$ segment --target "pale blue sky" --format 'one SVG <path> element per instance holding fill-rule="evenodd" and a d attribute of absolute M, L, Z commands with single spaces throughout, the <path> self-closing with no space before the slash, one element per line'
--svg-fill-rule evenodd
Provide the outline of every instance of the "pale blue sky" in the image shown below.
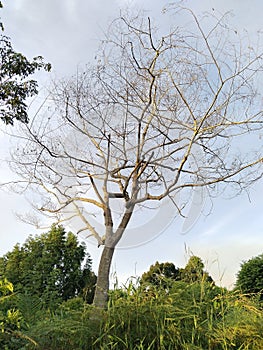
<path fill-rule="evenodd" d="M 229 286 L 233 283 L 241 262 L 263 252 L 263 227 L 261 210 L 262 192 L 263 186 L 262 181 L 251 189 L 249 197 L 244 194 L 232 200 L 227 200 L 220 198 L 215 199 L 212 213 L 208 217 L 200 216 L 198 221 L 186 232 L 182 234 L 183 221 L 178 219 L 170 223 L 160 235 L 150 242 L 133 249 L 117 249 L 114 257 L 113 268 L 120 280 L 124 281 L 128 276 L 139 275 L 157 260 L 162 261 L 172 261 L 178 266 L 183 266 L 187 260 L 189 251 L 201 257 L 206 264 L 208 270 L 219 283 Z M 47 0 L 43 1 L 29 0 L 15 0 L 11 1 L 3 1 L 5 9 L 0 12 L 5 26 L 7 35 L 11 36 L 15 48 L 30 57 L 42 55 L 53 65 L 53 71 L 51 75 L 43 74 L 39 76 L 43 85 L 47 84 L 50 77 L 54 78 L 72 74 L 76 71 L 76 67 L 93 60 L 98 43 L 110 20 L 119 14 L 119 7 L 127 3 L 131 6 L 142 7 L 149 11 L 152 16 L 158 18 L 158 13 L 167 2 L 158 0 L 136 1 L 118 0 L 114 1 L 102 0 L 92 1 L 70 0 Z M 0 192 L 1 197 L 0 210 L 1 230 L 0 255 L 11 249 L 16 242 L 23 242 L 30 233 L 40 233 L 36 229 L 21 222 L 15 218 L 14 212 L 22 212 L 28 205 L 23 197 L 6 192 Z M 219 0 L 204 0 L 200 1 L 190 1 L 186 3 L 197 11 L 210 10 L 214 8 L 222 12 L 232 10 L 234 15 L 232 20 L 237 29 L 246 28 L 252 37 L 256 31 L 261 29 L 262 23 L 263 4 L 261 0 L 244 1 L 232 0 L 225 1 Z M 0 133 L 0 158 L 4 160 L 8 156 L 9 139 L 6 134 Z M 95 272 L 98 263 L 99 251 L 94 245 L 89 244 L 88 249 L 94 261 L 94 268 Z M 0 181 L 4 181 L 12 176 L 3 162 L 1 162 Z M 206 205 L 211 205 L 207 200 Z"/>

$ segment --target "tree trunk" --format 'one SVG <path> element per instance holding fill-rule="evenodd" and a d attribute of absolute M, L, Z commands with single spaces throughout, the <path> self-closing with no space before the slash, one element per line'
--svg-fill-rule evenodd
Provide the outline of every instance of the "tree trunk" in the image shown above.
<path fill-rule="evenodd" d="M 115 247 L 116 246 L 112 247 L 105 246 L 102 253 L 99 266 L 97 281 L 94 298 L 93 303 L 94 306 L 101 308 L 106 308 L 108 299 L 109 281 L 110 268 Z"/>

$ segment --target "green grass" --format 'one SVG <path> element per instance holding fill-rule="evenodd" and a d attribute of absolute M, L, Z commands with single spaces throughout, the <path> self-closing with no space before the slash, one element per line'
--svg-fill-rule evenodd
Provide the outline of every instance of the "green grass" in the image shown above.
<path fill-rule="evenodd" d="M 198 350 L 259 350 L 263 349 L 263 314 L 260 304 L 236 292 L 230 292 L 226 290 L 204 282 L 188 284 L 184 282 L 173 282 L 168 290 L 159 290 L 153 287 L 147 290 L 130 283 L 127 287 L 111 291 L 109 303 L 107 311 L 97 309 L 89 305 L 85 305 L 80 299 L 74 299 L 64 303 L 55 313 L 45 311 L 36 323 L 30 325 L 26 333 L 38 343 L 37 347 L 29 343 L 26 349 L 53 350 L 90 350 L 94 349 L 153 350 Z"/>

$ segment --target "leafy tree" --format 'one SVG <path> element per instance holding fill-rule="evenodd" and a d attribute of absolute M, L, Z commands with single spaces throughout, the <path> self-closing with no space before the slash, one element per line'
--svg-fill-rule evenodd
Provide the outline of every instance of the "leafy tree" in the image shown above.
<path fill-rule="evenodd" d="M 16 245 L 13 250 L 1 258 L 1 271 L 14 285 L 18 291 L 26 294 L 39 296 L 47 303 L 52 304 L 58 301 L 67 300 L 78 295 L 83 295 L 89 301 L 92 299 L 96 278 L 94 274 L 91 270 L 91 258 L 86 252 L 85 246 L 77 241 L 76 236 L 71 233 L 67 234 L 62 226 L 53 226 L 49 232 L 35 237 L 30 236 L 22 246 Z M 83 261 L 85 266 L 82 267 Z"/>
<path fill-rule="evenodd" d="M 237 275 L 236 287 L 241 289 L 243 293 L 259 293 L 261 297 L 262 300 L 263 298 L 263 254 L 260 255 L 252 258 L 247 261 L 246 261 L 241 264 L 241 268 Z"/>
<path fill-rule="evenodd" d="M 212 278 L 208 273 L 204 271 L 204 265 L 200 257 L 195 256 L 191 256 L 188 261 L 187 265 L 182 269 L 180 271 L 180 279 L 188 283 L 199 282 L 203 282 L 201 281 L 208 282 L 213 282 Z"/>
<path fill-rule="evenodd" d="M 207 282 L 212 284 L 213 280 L 205 270 L 204 272 L 204 265 L 201 259 L 197 256 L 193 256 L 189 258 L 188 262 L 184 268 L 176 268 L 174 264 L 169 262 L 163 263 L 159 263 L 158 261 L 153 265 L 151 265 L 149 271 L 145 272 L 142 276 L 140 280 L 140 284 L 147 287 L 150 285 L 157 287 L 168 288 L 173 286 L 173 281 L 183 281 L 189 284 L 196 282 Z"/>
<path fill-rule="evenodd" d="M 216 195 L 228 185 L 235 192 L 257 180 L 263 154 L 247 139 L 257 135 L 262 127 L 262 111 L 259 93 L 256 89 L 262 72 L 262 53 L 243 36 L 239 44 L 236 34 L 227 24 L 225 16 L 196 16 L 191 9 L 174 5 L 170 8 L 174 17 L 166 33 L 155 28 L 150 18 L 122 16 L 113 22 L 98 52 L 96 64 L 69 80 L 55 84 L 53 95 L 53 108 L 49 105 L 49 112 L 53 116 L 44 120 L 40 112 L 28 128 L 21 128 L 21 141 L 13 155 L 13 168 L 20 177 L 27 190 L 37 192 L 41 199 L 32 205 L 57 220 L 74 220 L 78 222 L 76 231 L 88 231 L 103 249 L 100 262 L 94 304 L 104 308 L 107 304 L 111 263 L 116 246 L 126 232 L 138 206 L 146 210 L 147 204 L 171 200 L 178 215 L 184 215 L 193 189 L 206 188 L 208 195 Z M 241 144 L 247 144 L 243 153 Z M 116 202 L 120 209 L 116 215 Z M 169 10 L 167 20 L 171 19 Z M 99 222 L 94 222 L 95 215 Z"/>
<path fill-rule="evenodd" d="M 32 61 L 28 60 L 24 55 L 15 51 L 12 46 L 10 39 L 4 35 L 0 35 L 0 118 L 4 123 L 13 125 L 15 119 L 24 123 L 28 122 L 27 106 L 26 99 L 35 95 L 38 93 L 38 86 L 36 81 L 29 78 L 29 77 L 38 70 L 43 69 L 50 71 L 51 65 L 43 62 L 43 58 L 40 56 L 34 57 Z M 0 22 L 0 31 L 4 30 L 3 24 Z M 0 8 L 2 8 L 2 4 L 0 1 Z"/>
<path fill-rule="evenodd" d="M 165 262 L 167 263 L 159 263 L 158 261 L 153 265 L 151 265 L 149 271 L 145 272 L 142 276 L 140 280 L 140 284 L 146 286 L 153 285 L 157 287 L 160 287 L 167 288 L 170 280 L 178 280 L 180 276 L 179 268 L 178 270 L 173 263 Z"/>

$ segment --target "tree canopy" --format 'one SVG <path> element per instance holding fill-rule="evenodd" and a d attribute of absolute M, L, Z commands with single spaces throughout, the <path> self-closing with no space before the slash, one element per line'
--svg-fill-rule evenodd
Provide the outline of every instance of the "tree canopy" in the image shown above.
<path fill-rule="evenodd" d="M 183 281 L 187 283 L 202 282 L 206 282 L 213 283 L 213 279 L 209 275 L 204 269 L 204 265 L 200 257 L 195 256 L 191 256 L 188 261 L 184 268 L 176 268 L 174 264 L 170 262 L 162 263 L 156 262 L 155 264 L 151 265 L 149 270 L 143 274 L 140 280 L 141 285 L 144 285 L 147 289 L 150 285 L 157 287 L 168 288 L 172 281 Z"/>
<path fill-rule="evenodd" d="M 14 121 L 17 120 L 27 124 L 28 120 L 27 105 L 26 101 L 28 97 L 32 97 L 38 93 L 38 85 L 36 80 L 30 79 L 30 76 L 38 70 L 43 69 L 50 71 L 51 65 L 44 62 L 42 56 L 34 57 L 31 61 L 21 53 L 15 51 L 12 46 L 10 38 L 2 34 L 0 36 L 0 118 L 4 123 L 13 125 Z M 4 31 L 4 26 L 0 22 L 0 31 Z M 3 8 L 2 3 L 0 3 L 0 8 Z"/>
<path fill-rule="evenodd" d="M 240 289 L 244 293 L 254 294 L 258 293 L 261 295 L 261 299 L 263 299 L 263 254 L 260 255 L 252 258 L 242 263 L 241 266 L 240 270 L 237 275 L 236 287 Z"/>
<path fill-rule="evenodd" d="M 146 286 L 144 287 L 149 288 L 149 286 L 153 286 L 157 287 L 168 288 L 171 280 L 179 280 L 180 278 L 180 270 L 172 263 L 167 262 L 165 263 L 160 263 L 157 261 L 156 263 L 150 266 L 149 270 L 142 275 L 140 280 L 140 284 Z"/>
<path fill-rule="evenodd" d="M 66 234 L 65 229 L 61 226 L 52 226 L 50 231 L 39 236 L 30 236 L 23 245 L 16 245 L 13 250 L 4 255 L 0 260 L 0 273 L 13 283 L 16 290 L 22 293 L 39 296 L 46 302 L 60 301 L 67 300 L 78 295 L 83 295 L 88 302 L 92 301 L 96 279 L 95 275 L 91 270 L 91 259 L 83 243 L 79 243 L 75 235 L 70 232 Z"/>
<path fill-rule="evenodd" d="M 180 273 L 181 277 L 182 280 L 188 283 L 197 282 L 195 281 L 202 282 L 208 282 L 212 283 L 213 281 L 212 277 L 204 270 L 204 264 L 201 258 L 200 258 L 196 256 L 191 256 L 188 261 L 185 267 L 186 268 L 181 269 Z"/>

